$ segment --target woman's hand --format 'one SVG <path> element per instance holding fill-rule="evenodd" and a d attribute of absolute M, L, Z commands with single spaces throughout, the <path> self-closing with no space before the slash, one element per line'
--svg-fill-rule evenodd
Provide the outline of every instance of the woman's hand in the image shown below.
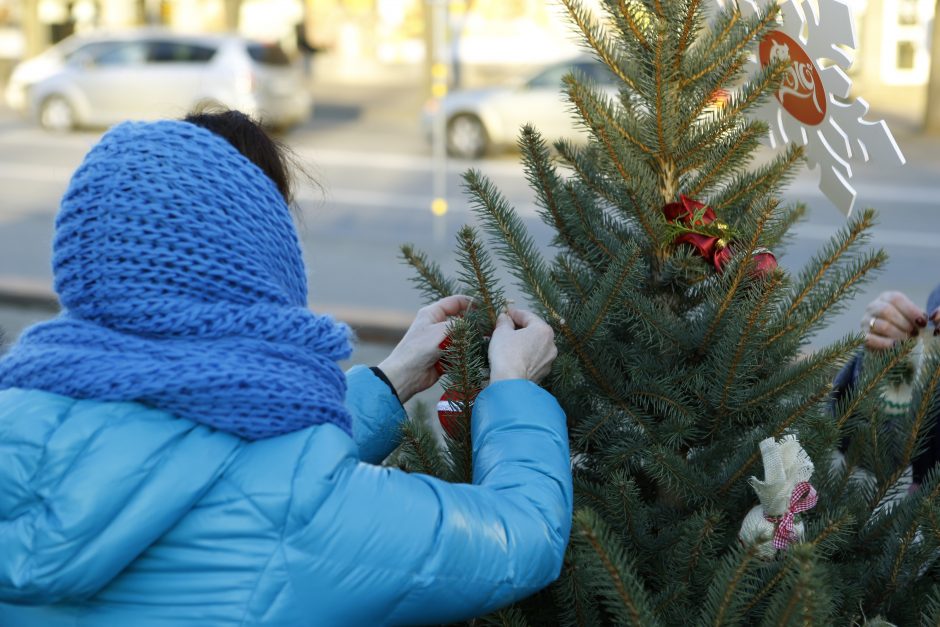
<path fill-rule="evenodd" d="M 393 385 L 402 403 L 406 402 L 415 394 L 428 388 L 436 382 L 439 376 L 433 366 L 441 357 L 443 352 L 439 346 L 446 336 L 448 318 L 462 314 L 468 307 L 472 301 L 468 296 L 456 295 L 444 298 L 419 310 L 415 318 L 403 338 L 388 357 L 378 366 Z"/>
<path fill-rule="evenodd" d="M 508 313 L 501 314 L 498 319 L 490 341 L 488 352 L 490 364 L 491 382 L 508 379 L 527 379 L 538 382 L 550 372 L 552 363 L 557 355 L 557 349 L 554 343 L 554 332 L 546 322 L 531 312 L 511 308 Z"/>
<path fill-rule="evenodd" d="M 889 291 L 881 294 L 866 307 L 865 314 L 861 322 L 861 329 L 866 333 L 865 342 L 867 349 L 882 350 L 890 348 L 897 342 L 916 336 L 921 328 L 925 328 L 927 324 L 927 315 L 912 302 L 905 294 L 895 291 Z"/>

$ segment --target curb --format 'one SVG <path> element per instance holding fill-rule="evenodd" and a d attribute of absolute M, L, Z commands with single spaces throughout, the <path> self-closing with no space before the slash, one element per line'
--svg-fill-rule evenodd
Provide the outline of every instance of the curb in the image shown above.
<path fill-rule="evenodd" d="M 312 304 L 311 306 L 319 313 L 327 314 L 340 321 L 347 323 L 356 333 L 358 339 L 363 342 L 395 345 L 401 339 L 413 319 L 413 315 L 398 311 L 382 310 L 349 307 L 340 305 Z M 8 307 L 20 309 L 38 309 L 51 314 L 58 312 L 61 308 L 57 297 L 49 285 L 41 281 L 11 277 L 0 277 L 0 307 Z"/>

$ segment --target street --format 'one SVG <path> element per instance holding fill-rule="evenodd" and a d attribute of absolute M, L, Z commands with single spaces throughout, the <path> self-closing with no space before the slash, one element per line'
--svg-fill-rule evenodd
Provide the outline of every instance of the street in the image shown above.
<path fill-rule="evenodd" d="M 450 211 L 441 219 L 430 214 L 432 174 L 430 151 L 418 129 L 419 100 L 413 88 L 401 87 L 340 89 L 336 87 L 319 94 L 313 120 L 281 138 L 293 149 L 322 189 L 309 185 L 300 186 L 301 231 L 310 274 L 311 296 L 314 307 L 365 309 L 400 320 L 422 304 L 420 295 L 408 281 L 412 272 L 397 259 L 400 243 L 411 242 L 451 271 L 454 267 L 452 249 L 456 228 L 474 219 L 460 188 L 460 173 L 472 165 L 489 175 L 522 216 L 538 242 L 545 247 L 551 232 L 540 222 L 517 155 L 503 155 L 478 162 L 448 161 L 447 183 Z M 812 340 L 811 346 L 821 346 L 856 328 L 866 301 L 884 289 L 901 289 L 922 305 L 937 280 L 928 268 L 940 266 L 940 156 L 928 140 L 895 131 L 910 163 L 900 170 L 886 171 L 864 165 L 854 179 L 859 194 L 856 209 L 871 205 L 880 210 L 880 223 L 875 231 L 873 245 L 885 248 L 891 257 L 887 268 L 825 331 Z M 21 277 L 51 283 L 50 246 L 55 210 L 70 175 L 101 132 L 85 131 L 62 136 L 48 134 L 0 108 L 0 277 Z M 811 174 L 803 172 L 790 187 L 785 198 L 809 203 L 809 218 L 794 229 L 788 249 L 775 251 L 782 266 L 795 274 L 845 220 L 821 195 Z M 0 310 L 0 328 L 6 323 Z"/>

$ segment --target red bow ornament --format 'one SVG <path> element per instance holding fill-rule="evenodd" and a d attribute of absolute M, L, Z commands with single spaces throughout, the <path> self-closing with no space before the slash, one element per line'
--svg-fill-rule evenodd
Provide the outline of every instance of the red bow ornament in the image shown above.
<path fill-rule="evenodd" d="M 775 524 L 775 531 L 773 537 L 773 547 L 778 550 L 785 549 L 792 543 L 799 539 L 794 532 L 794 521 L 795 515 L 806 511 L 812 508 L 817 504 L 818 498 L 816 491 L 809 482 L 801 482 L 794 487 L 787 510 L 783 516 L 765 516 L 767 521 Z"/>
<path fill-rule="evenodd" d="M 680 194 L 680 201 L 666 204 L 662 210 L 668 220 L 684 229 L 674 240 L 676 244 L 688 244 L 694 247 L 700 256 L 714 265 L 716 271 L 720 273 L 731 257 L 728 240 L 723 236 L 728 226 L 717 221 L 717 217 L 713 209 L 705 204 Z M 704 231 L 718 231 L 718 235 L 697 230 L 713 224 L 714 226 Z"/>
<path fill-rule="evenodd" d="M 679 202 L 667 203 L 662 210 L 667 219 L 682 230 L 673 241 L 677 244 L 688 244 L 694 247 L 698 254 L 713 265 L 719 274 L 730 260 L 733 254 L 730 244 L 730 237 L 727 225 L 717 221 L 717 216 L 714 210 L 705 204 L 680 194 Z M 755 266 L 751 274 L 759 279 L 768 275 L 777 267 L 776 258 L 770 250 L 762 248 L 754 252 Z"/>

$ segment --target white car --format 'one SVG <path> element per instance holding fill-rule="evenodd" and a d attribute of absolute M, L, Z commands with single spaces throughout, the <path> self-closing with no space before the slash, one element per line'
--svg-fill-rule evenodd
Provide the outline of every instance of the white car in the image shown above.
<path fill-rule="evenodd" d="M 6 90 L 6 101 L 11 108 L 35 117 L 45 129 L 63 131 L 82 126 L 107 126 L 126 119 L 152 119 L 183 116 L 198 105 L 213 104 L 243 111 L 274 127 L 286 127 L 307 119 L 311 113 L 312 101 L 300 68 L 291 62 L 280 47 L 229 35 L 184 35 L 160 29 L 148 29 L 116 33 L 104 33 L 70 37 L 36 57 L 23 62 L 14 69 Z"/>
<path fill-rule="evenodd" d="M 531 122 L 550 142 L 561 137 L 578 140 L 582 134 L 576 132 L 576 121 L 562 91 L 562 78 L 571 70 L 578 70 L 592 80 L 610 97 L 616 97 L 621 84 L 605 65 L 589 57 L 580 57 L 546 67 L 519 86 L 458 90 L 446 96 L 439 105 L 446 120 L 447 151 L 451 156 L 473 159 L 478 158 L 489 152 L 515 145 L 521 126 Z M 425 106 L 423 124 L 427 137 L 432 135 L 435 116 L 439 113 L 432 102 Z"/>

